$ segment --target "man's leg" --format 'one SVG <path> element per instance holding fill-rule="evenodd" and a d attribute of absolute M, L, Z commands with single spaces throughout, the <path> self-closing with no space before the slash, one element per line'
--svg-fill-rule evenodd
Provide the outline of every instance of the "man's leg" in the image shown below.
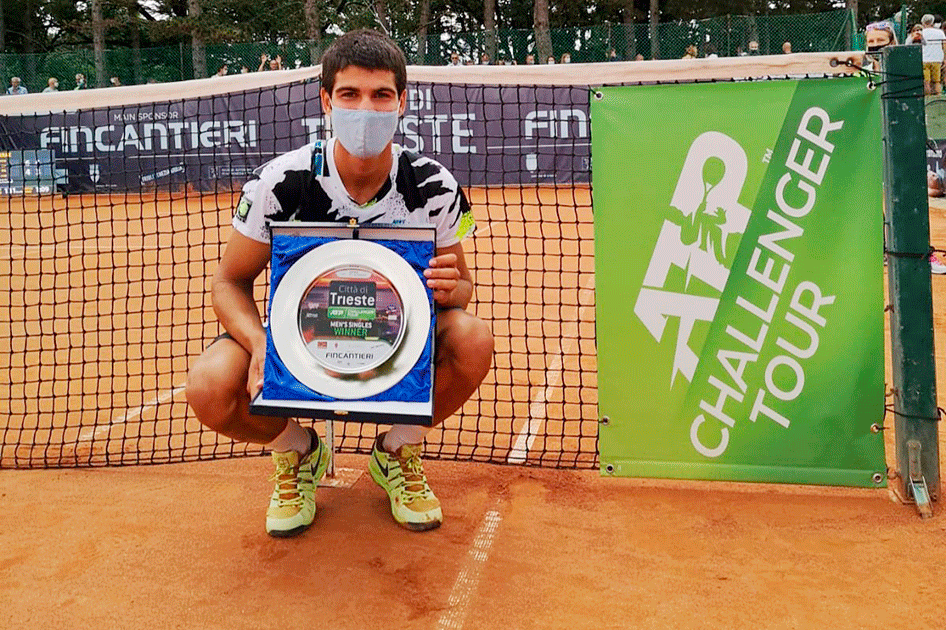
<path fill-rule="evenodd" d="M 278 537 L 295 536 L 308 528 L 315 516 L 315 488 L 328 466 L 331 453 L 313 430 L 300 427 L 294 420 L 278 417 L 257 416 L 249 413 L 249 395 L 246 389 L 250 354 L 231 338 L 223 337 L 215 341 L 195 362 L 189 372 L 186 391 L 187 399 L 199 421 L 216 432 L 238 441 L 262 444 L 271 449 L 276 472 L 273 476 L 275 485 L 267 512 L 266 529 L 270 535 Z"/>
<path fill-rule="evenodd" d="M 442 521 L 442 512 L 439 501 L 428 486 L 420 458 L 423 440 L 429 428 L 396 424 L 390 431 L 380 435 L 375 444 L 369 466 L 372 477 L 388 494 L 394 519 L 403 526 L 414 531 L 424 531 L 438 527 Z M 434 425 L 438 424 L 458 410 L 478 387 L 487 374 L 491 364 L 494 344 L 492 335 L 486 323 L 461 309 L 452 309 L 438 312 L 434 398 Z"/>
<path fill-rule="evenodd" d="M 249 413 L 249 395 L 246 389 L 250 354 L 234 340 L 224 336 L 212 343 L 191 367 L 187 378 L 186 397 L 198 420 L 203 424 L 214 431 L 238 441 L 259 444 L 268 444 L 278 437 L 287 426 L 287 419 L 279 417 L 254 416 Z"/>

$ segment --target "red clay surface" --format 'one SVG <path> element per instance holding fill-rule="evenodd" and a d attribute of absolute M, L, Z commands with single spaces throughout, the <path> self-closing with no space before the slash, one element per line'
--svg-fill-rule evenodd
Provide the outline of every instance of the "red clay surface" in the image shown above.
<path fill-rule="evenodd" d="M 348 629 L 378 628 L 535 628 L 942 628 L 946 567 L 946 518 L 921 521 L 910 508 L 892 503 L 885 491 L 601 479 L 595 473 L 434 462 L 426 466 L 445 507 L 445 525 L 431 533 L 415 534 L 399 528 L 391 521 L 384 495 L 365 474 L 351 489 L 320 488 L 320 512 L 312 529 L 295 540 L 272 540 L 262 531 L 270 465 L 260 458 L 154 467 L 56 471 L 3 471 L 0 487 L 0 628 L 158 628 L 249 629 L 301 627 Z M 490 510 L 499 513 L 493 540 L 478 535 Z M 364 457 L 341 458 L 346 467 L 364 466 Z"/>
<path fill-rule="evenodd" d="M 598 478 L 597 473 L 439 462 L 426 464 L 432 484 L 444 503 L 446 522 L 440 530 L 418 535 L 398 528 L 391 520 L 384 495 L 365 474 L 353 487 L 319 489 L 320 513 L 311 531 L 293 540 L 271 540 L 262 529 L 271 467 L 263 458 L 165 466 L 61 471 L 3 470 L 0 478 L 0 629 L 131 628 L 246 629 L 299 627 L 428 629 L 781 628 L 942 628 L 946 623 L 946 506 L 939 503 L 933 520 L 920 520 L 912 507 L 894 503 L 888 491 Z M 946 407 L 946 277 L 933 277 L 939 404 Z M 933 243 L 946 246 L 946 204 L 933 202 Z M 341 466 L 364 468 L 364 457 L 340 457 Z M 887 432 L 888 460 L 892 462 L 893 432 Z"/>

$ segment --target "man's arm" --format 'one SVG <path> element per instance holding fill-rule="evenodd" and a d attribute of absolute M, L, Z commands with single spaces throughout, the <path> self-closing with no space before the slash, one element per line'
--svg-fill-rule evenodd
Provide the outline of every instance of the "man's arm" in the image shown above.
<path fill-rule="evenodd" d="M 255 395 L 261 385 L 266 346 L 266 338 L 258 308 L 253 295 L 253 282 L 265 268 L 270 258 L 270 245 L 253 240 L 234 230 L 212 281 L 212 300 L 214 310 L 224 328 L 251 356 L 247 387 L 251 397 Z"/>
<path fill-rule="evenodd" d="M 462 242 L 447 247 L 437 248 L 435 258 L 431 260 L 428 269 L 423 273 L 427 279 L 427 286 L 433 290 L 435 301 L 439 306 L 449 308 L 453 307 L 466 308 L 471 300 L 473 292 L 473 286 L 472 277 L 466 263 Z"/>

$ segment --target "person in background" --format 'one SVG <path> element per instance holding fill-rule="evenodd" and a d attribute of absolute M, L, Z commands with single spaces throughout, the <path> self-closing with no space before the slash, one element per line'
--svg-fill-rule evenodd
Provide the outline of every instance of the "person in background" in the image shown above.
<path fill-rule="evenodd" d="M 535 65 L 535 56 L 532 54 L 528 54 L 525 59 L 525 65 Z"/>
<path fill-rule="evenodd" d="M 450 57 L 450 61 L 448 65 L 456 67 L 461 65 L 459 55 L 457 52 L 452 52 Z"/>
<path fill-rule="evenodd" d="M 112 87 L 117 87 L 122 86 L 122 84 L 120 80 L 117 76 L 114 76 L 110 78 L 110 83 Z"/>
<path fill-rule="evenodd" d="M 635 57 L 635 61 L 643 61 L 645 60 L 644 56 L 640 53 L 638 53 Z"/>
<path fill-rule="evenodd" d="M 28 93 L 28 91 L 25 87 L 21 85 L 21 78 L 13 76 L 10 81 L 11 85 L 7 90 L 7 95 L 23 95 Z"/>
<path fill-rule="evenodd" d="M 922 34 L 923 26 L 920 24 L 915 24 L 910 33 L 907 37 L 905 43 L 908 44 L 913 44 L 922 45 L 923 41 Z"/>
<path fill-rule="evenodd" d="M 782 50 L 783 54 L 791 54 L 792 52 L 792 46 L 791 42 L 787 41 L 785 41 L 782 46 Z"/>
<path fill-rule="evenodd" d="M 51 76 L 48 80 L 48 84 L 46 88 L 43 89 L 43 93 L 58 92 L 58 87 L 59 83 L 57 78 Z"/>
<path fill-rule="evenodd" d="M 939 95 L 942 91 L 942 68 L 946 51 L 946 35 L 941 28 L 934 28 L 934 15 L 926 14 L 921 18 L 922 30 L 922 53 L 925 95 Z"/>
<path fill-rule="evenodd" d="M 750 40 L 748 44 L 748 55 L 750 56 L 759 55 L 760 53 L 759 46 L 759 42 L 756 40 Z"/>
<path fill-rule="evenodd" d="M 693 59 L 697 58 L 697 50 L 696 46 L 691 44 L 692 45 L 687 46 L 685 53 L 682 59 Z"/>
<path fill-rule="evenodd" d="M 484 52 L 481 56 L 480 61 L 480 65 L 491 65 L 491 60 L 489 54 Z"/>
<path fill-rule="evenodd" d="M 554 56 L 550 55 L 549 57 L 548 55 L 547 62 L 546 60 L 547 65 L 553 65 L 557 62 L 556 61 Z"/>
<path fill-rule="evenodd" d="M 704 48 L 704 54 L 705 58 L 710 59 L 714 59 L 718 57 L 717 51 L 715 45 L 711 43 L 707 43 Z"/>
<path fill-rule="evenodd" d="M 226 76 L 228 73 L 228 66 L 227 64 L 223 64 L 213 76 L 215 77 L 219 77 Z"/>
<path fill-rule="evenodd" d="M 276 54 L 276 58 L 270 59 L 267 53 L 261 53 L 261 62 L 258 68 L 258 71 L 275 71 L 283 69 L 281 55 Z"/>
<path fill-rule="evenodd" d="M 879 54 L 882 49 L 890 45 L 897 45 L 898 41 L 892 23 L 888 21 L 882 21 L 868 24 L 865 30 L 865 42 L 868 55 L 868 60 L 871 62 L 873 71 L 879 71 Z"/>
<path fill-rule="evenodd" d="M 249 69 L 246 65 L 242 65 L 240 70 L 240 74 L 245 74 L 249 73 Z"/>
<path fill-rule="evenodd" d="M 616 52 L 616 49 L 612 48 L 608 51 L 608 55 L 607 59 L 609 62 L 613 62 L 620 61 L 620 60 Z"/>
<path fill-rule="evenodd" d="M 75 81 L 76 85 L 74 90 L 79 90 L 86 89 L 86 80 L 84 74 L 80 73 L 75 75 Z"/>
<path fill-rule="evenodd" d="M 569 64 L 571 61 L 570 53 L 564 53 L 561 57 L 561 63 L 564 64 Z"/>

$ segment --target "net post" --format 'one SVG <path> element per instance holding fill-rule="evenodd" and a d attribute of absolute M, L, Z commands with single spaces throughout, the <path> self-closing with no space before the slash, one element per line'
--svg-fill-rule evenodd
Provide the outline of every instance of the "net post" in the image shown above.
<path fill-rule="evenodd" d="M 336 469 L 335 458 L 336 454 L 335 441 L 334 420 L 328 418 L 325 423 L 326 442 L 331 456 L 327 470 L 325 475 L 329 478 L 334 479 L 336 475 Z"/>
<path fill-rule="evenodd" d="M 926 134 L 921 53 L 920 46 L 887 47 L 883 54 L 886 75 L 883 85 L 884 190 L 887 219 L 887 246 L 890 253 L 888 265 L 894 398 L 896 452 L 901 490 L 916 501 L 921 514 L 929 510 L 929 499 L 937 500 L 940 490 L 940 483 L 931 282 L 929 256 L 929 210 L 925 177 Z"/>

